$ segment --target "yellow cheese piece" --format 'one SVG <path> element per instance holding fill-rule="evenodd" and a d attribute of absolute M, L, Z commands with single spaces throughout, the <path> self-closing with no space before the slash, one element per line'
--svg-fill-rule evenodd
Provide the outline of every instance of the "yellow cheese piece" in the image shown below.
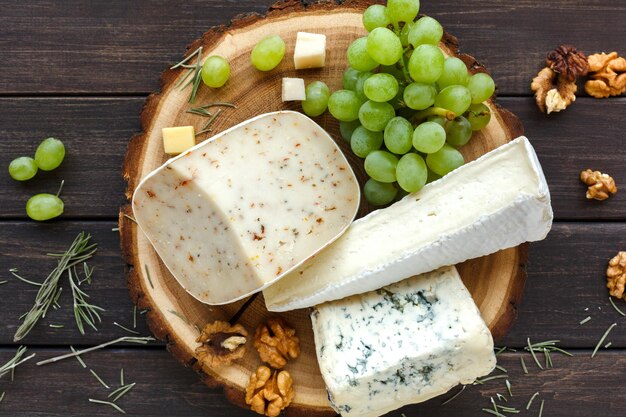
<path fill-rule="evenodd" d="M 182 126 L 180 127 L 175 127 L 163 128 L 162 130 L 164 149 L 165 153 L 171 155 L 177 155 L 191 148 L 196 145 L 194 126 Z"/>
<path fill-rule="evenodd" d="M 322 34 L 318 34 L 303 32 L 298 32 L 297 35 L 294 57 L 294 64 L 296 69 L 320 68 L 325 66 L 326 48 L 326 36 Z"/>
<path fill-rule="evenodd" d="M 282 78 L 282 102 L 291 101 L 302 101 L 306 99 L 305 88 L 305 84 L 303 79 L 299 78 Z"/>

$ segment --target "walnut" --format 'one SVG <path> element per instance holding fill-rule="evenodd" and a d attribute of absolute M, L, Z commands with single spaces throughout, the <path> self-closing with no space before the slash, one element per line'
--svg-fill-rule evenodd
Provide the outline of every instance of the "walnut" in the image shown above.
<path fill-rule="evenodd" d="M 590 69 L 589 79 L 585 85 L 585 89 L 588 94 L 596 98 L 606 98 L 610 96 L 617 96 L 626 92 L 626 59 L 618 56 L 617 52 L 613 52 L 609 54 L 603 53 L 588 56 L 588 61 Z"/>
<path fill-rule="evenodd" d="M 293 381 L 291 375 L 286 371 L 273 371 L 269 368 L 265 366 L 260 366 L 251 376 L 246 391 L 245 400 L 252 410 L 259 414 L 263 414 L 269 417 L 275 417 L 279 415 L 283 409 L 289 406 L 294 396 Z"/>
<path fill-rule="evenodd" d="M 606 272 L 607 278 L 607 287 L 611 296 L 618 298 L 624 298 L 626 301 L 626 296 L 624 292 L 626 281 L 626 252 L 621 251 L 609 261 L 609 265 Z"/>
<path fill-rule="evenodd" d="M 578 77 L 587 75 L 589 68 L 589 64 L 586 56 L 571 45 L 562 45 L 553 50 L 548 53 L 546 59 L 547 66 L 555 72 L 559 74 L 559 78 L 569 83 L 575 82 Z"/>
<path fill-rule="evenodd" d="M 291 328 L 282 318 L 278 317 L 269 318 L 267 323 L 262 324 L 256 329 L 254 345 L 259 352 L 262 361 L 267 363 L 274 368 L 279 369 L 285 366 L 288 358 L 296 359 L 300 353 L 300 343 L 299 339 L 295 334 L 295 329 Z"/>
<path fill-rule="evenodd" d="M 586 199 L 605 200 L 612 194 L 617 193 L 617 188 L 614 179 L 607 174 L 604 174 L 599 171 L 593 171 L 589 169 L 580 172 L 580 177 L 581 181 L 589 186 L 586 195 Z"/>
<path fill-rule="evenodd" d="M 542 111 L 548 114 L 563 110 L 576 100 L 575 94 L 577 90 L 576 82 L 568 82 L 560 79 L 552 69 L 546 67 L 540 71 L 531 84 L 531 89 L 535 92 L 535 96 L 537 104 Z"/>
<path fill-rule="evenodd" d="M 248 332 L 241 324 L 230 325 L 228 322 L 216 321 L 206 325 L 199 336 L 196 341 L 201 344 L 195 351 L 197 359 L 210 367 L 215 367 L 223 365 L 229 365 L 233 361 L 244 356 L 246 349 L 245 345 L 247 340 Z"/>

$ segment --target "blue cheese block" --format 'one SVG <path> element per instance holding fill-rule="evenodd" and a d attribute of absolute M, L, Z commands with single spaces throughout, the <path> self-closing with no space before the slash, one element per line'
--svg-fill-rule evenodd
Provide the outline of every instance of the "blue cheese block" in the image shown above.
<path fill-rule="evenodd" d="M 496 364 L 493 339 L 470 295 L 454 267 L 446 267 L 429 273 L 413 277 L 382 289 L 317 306 L 312 313 L 312 319 L 318 360 L 333 408 L 343 416 L 375 417 L 409 404 L 419 403 L 444 393 L 459 384 L 468 384 L 492 371 Z"/>

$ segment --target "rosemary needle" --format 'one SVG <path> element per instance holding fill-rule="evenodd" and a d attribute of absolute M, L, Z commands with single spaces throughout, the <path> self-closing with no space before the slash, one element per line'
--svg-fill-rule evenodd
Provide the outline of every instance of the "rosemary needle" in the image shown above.
<path fill-rule="evenodd" d="M 528 370 L 524 360 L 523 357 L 520 356 L 520 360 L 521 364 L 524 374 L 528 374 Z"/>
<path fill-rule="evenodd" d="M 625 316 L 626 318 L 626 313 L 625 313 L 620 309 L 618 307 L 613 300 L 613 298 L 611 297 L 609 297 L 609 300 L 612 306 L 621 316 Z"/>
<path fill-rule="evenodd" d="M 0 285 L 6 284 L 9 282 L 6 280 L 2 280 L 4 281 L 0 281 Z"/>
<path fill-rule="evenodd" d="M 151 341 L 156 340 L 152 337 L 136 337 L 126 336 L 92 347 L 71 353 L 62 355 L 42 361 L 36 363 L 39 366 L 57 362 L 68 358 L 75 357 L 104 348 L 111 345 L 123 342 L 135 343 L 140 344 L 146 344 Z"/>
<path fill-rule="evenodd" d="M 506 379 L 505 382 L 506 387 L 510 397 L 513 397 L 511 384 L 510 383 L 508 379 Z"/>
<path fill-rule="evenodd" d="M 85 363 L 79 355 L 77 355 L 76 358 L 82 367 L 82 368 L 86 368 L 87 367 Z M 70 346 L 70 350 L 71 349 L 73 353 L 77 353 L 73 346 Z"/>
<path fill-rule="evenodd" d="M 528 402 L 526 406 L 526 410 L 529 410 L 530 406 L 531 406 L 533 401 L 539 394 L 539 392 L 536 392 L 530 399 Z"/>
<path fill-rule="evenodd" d="M 38 282 L 31 281 L 23 277 L 18 274 L 19 270 L 16 268 L 11 268 L 9 271 L 13 276 L 22 281 L 30 285 L 40 287 L 43 285 L 40 283 L 36 283 Z"/>
<path fill-rule="evenodd" d="M 441 404 L 442 406 L 447 404 L 454 400 L 455 399 L 466 389 L 466 385 L 462 385 L 461 389 L 450 398 L 445 401 Z"/>
<path fill-rule="evenodd" d="M 115 402 L 123 396 L 127 394 L 131 389 L 133 389 L 136 384 L 137 383 L 131 383 L 131 384 L 124 386 L 121 387 L 116 390 L 109 395 L 109 398 L 113 396 L 113 397 L 112 401 Z"/>
<path fill-rule="evenodd" d="M 119 412 L 123 414 L 125 414 L 127 413 L 116 404 L 111 402 L 93 399 L 92 400 L 90 397 L 89 402 L 100 404 L 108 405 L 114 408 Z"/>
<path fill-rule="evenodd" d="M 590 321 L 592 317 L 588 316 L 587 317 L 579 322 L 580 325 L 582 325 Z"/>
<path fill-rule="evenodd" d="M 5 392 L 2 392 L 0 395 L 0 403 L 2 402 L 5 396 Z"/>
<path fill-rule="evenodd" d="M 539 412 L 538 417 L 542 417 L 543 410 L 544 404 L 544 400 L 542 400 L 541 403 Z"/>
<path fill-rule="evenodd" d="M 107 389 L 111 389 L 110 388 L 98 375 L 93 369 L 89 369 L 89 370 L 91 373 L 100 383 L 102 385 Z"/>
<path fill-rule="evenodd" d="M 509 372 L 503 367 L 499 365 L 497 365 L 494 367 L 502 372 L 507 373 Z"/>
<path fill-rule="evenodd" d="M 606 338 L 612 330 L 613 328 L 617 326 L 617 323 L 613 323 L 605 332 L 601 339 L 600 339 L 593 352 L 591 356 L 591 358 L 594 358 L 596 354 L 600 347 L 603 343 Z"/>
<path fill-rule="evenodd" d="M 188 319 L 180 313 L 174 310 L 168 310 L 170 313 L 176 316 L 182 320 L 187 324 L 189 325 L 190 323 Z"/>
<path fill-rule="evenodd" d="M 154 286 L 152 281 L 151 278 L 150 272 L 148 268 L 147 264 L 144 264 L 144 268 L 146 273 L 147 278 L 152 289 L 154 289 Z"/>
<path fill-rule="evenodd" d="M 134 334 L 139 335 L 140 333 L 134 330 L 132 330 L 116 322 L 113 323 L 113 324 L 122 329 L 130 333 Z"/>
<path fill-rule="evenodd" d="M 497 417 L 506 417 L 506 416 L 502 414 L 497 411 L 495 411 L 491 409 L 483 408 L 482 411 L 493 415 Z"/>
<path fill-rule="evenodd" d="M 528 349 L 532 356 L 535 362 L 540 369 L 544 369 L 540 362 L 539 361 L 534 351 L 533 346 L 530 341 L 530 338 L 527 338 Z"/>
<path fill-rule="evenodd" d="M 133 309 L 133 329 L 136 329 L 137 325 L 137 309 L 136 304 Z"/>
<path fill-rule="evenodd" d="M 16 367 L 33 358 L 36 354 L 34 353 L 24 359 L 23 357 L 27 350 L 26 346 L 20 346 L 17 350 L 13 358 L 3 365 L 0 366 L 0 379 L 5 375 L 10 372 L 12 373 Z"/>
<path fill-rule="evenodd" d="M 123 386 L 125 385 L 124 380 L 124 370 L 122 367 L 120 370 L 120 385 Z"/>

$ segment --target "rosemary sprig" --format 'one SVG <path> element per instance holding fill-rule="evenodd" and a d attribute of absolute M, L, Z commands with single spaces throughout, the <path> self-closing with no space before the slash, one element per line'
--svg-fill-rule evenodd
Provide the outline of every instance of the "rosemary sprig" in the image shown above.
<path fill-rule="evenodd" d="M 114 344 L 125 342 L 141 344 L 146 344 L 151 341 L 154 341 L 155 339 L 151 337 L 137 337 L 125 336 L 114 340 L 92 347 L 78 351 L 73 351 L 72 353 L 61 355 L 57 357 L 51 358 L 43 361 L 37 362 L 38 367 L 39 366 L 57 362 L 68 358 L 75 357 L 107 347 Z"/>
<path fill-rule="evenodd" d="M 68 250 L 62 254 L 49 254 L 49 256 L 58 257 L 57 265 L 42 283 L 35 299 L 35 303 L 25 316 L 22 323 L 14 335 L 14 341 L 18 341 L 24 338 L 34 327 L 40 319 L 44 317 L 49 309 L 58 299 L 58 292 L 60 291 L 58 287 L 59 281 L 65 272 L 69 272 L 70 277 L 72 271 L 76 271 L 75 267 L 91 258 L 96 251 L 97 245 L 90 243 L 91 235 L 81 232 L 76 238 Z"/>
<path fill-rule="evenodd" d="M 26 346 L 20 346 L 17 350 L 13 358 L 6 363 L 0 367 L 0 379 L 5 375 L 10 372 L 12 373 L 16 367 L 33 358 L 36 354 L 34 353 L 24 359 L 23 357 L 27 350 Z"/>
<path fill-rule="evenodd" d="M 105 311 L 104 309 L 98 306 L 91 304 L 86 300 L 90 297 L 79 286 L 84 282 L 91 283 L 91 278 L 93 274 L 93 268 L 89 268 L 85 261 L 83 264 L 84 277 L 81 281 L 78 277 L 78 274 L 75 267 L 68 269 L 68 276 L 73 298 L 73 305 L 75 320 L 78 328 L 81 334 L 85 334 L 84 327 L 85 323 L 95 330 L 97 330 L 96 321 L 100 324 L 101 320 L 99 313 Z"/>
<path fill-rule="evenodd" d="M 122 414 L 126 414 L 126 412 L 116 404 L 111 402 L 93 399 L 92 400 L 90 397 L 89 402 L 94 403 L 108 405 L 112 407 Z"/>
<path fill-rule="evenodd" d="M 599 341 L 594 350 L 590 358 L 594 358 L 597 352 L 601 346 L 604 342 L 606 338 L 612 330 L 613 328 L 617 326 L 617 323 L 613 323 L 605 332 L 602 337 Z"/>
<path fill-rule="evenodd" d="M 218 116 L 222 113 L 222 109 L 218 109 L 210 118 L 206 124 L 202 127 L 200 131 L 195 134 L 196 136 L 200 135 L 204 133 L 208 133 L 212 131 L 210 127 L 214 122 Z"/>
<path fill-rule="evenodd" d="M 200 47 L 193 52 L 181 61 L 170 68 L 171 69 L 183 68 L 187 71 L 183 78 L 180 79 L 175 86 L 175 88 L 185 89 L 187 86 L 192 85 L 192 89 L 189 98 L 188 102 L 193 103 L 200 85 L 201 77 L 201 68 L 202 70 L 201 60 L 203 47 Z M 194 64 L 191 63 L 192 58 L 196 58 Z"/>

